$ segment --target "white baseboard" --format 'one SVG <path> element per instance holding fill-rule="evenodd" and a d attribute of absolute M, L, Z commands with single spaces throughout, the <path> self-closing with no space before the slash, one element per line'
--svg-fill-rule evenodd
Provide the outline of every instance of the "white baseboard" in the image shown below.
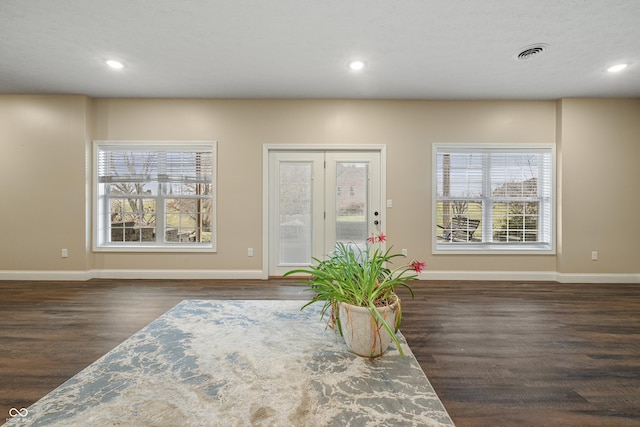
<path fill-rule="evenodd" d="M 179 280 L 200 279 L 241 279 L 260 280 L 264 277 L 261 270 L 101 270 L 79 271 L 26 271 L 12 270 L 4 271 L 0 270 L 0 280 L 25 280 L 60 281 L 84 281 L 96 278 L 107 279 L 175 279 Z"/>
<path fill-rule="evenodd" d="M 620 274 L 616 273 L 608 274 L 599 274 L 586 273 L 582 274 L 572 273 L 562 273 L 549 271 L 456 271 L 425 271 L 419 274 L 419 280 L 443 280 L 466 281 L 547 281 L 563 283 L 640 283 L 640 274 Z"/>
<path fill-rule="evenodd" d="M 503 272 L 499 271 L 434 271 L 423 271 L 419 276 L 419 280 L 443 280 L 466 281 L 557 281 L 557 272 L 551 272 L 512 271 L 507 271 Z"/>
<path fill-rule="evenodd" d="M 181 279 L 185 280 L 194 279 L 225 279 L 229 280 L 236 279 L 244 279 L 259 280 L 263 278 L 262 270 L 91 270 L 91 278 L 116 279 Z"/>
<path fill-rule="evenodd" d="M 640 274 L 591 274 L 557 273 L 557 281 L 563 283 L 640 283 Z"/>
<path fill-rule="evenodd" d="M 172 279 L 179 280 L 234 279 L 261 280 L 266 277 L 262 270 L 100 270 L 78 271 L 38 271 L 0 270 L 0 280 L 73 281 L 86 281 L 94 278 L 111 279 Z M 640 283 L 640 274 L 592 274 L 526 271 L 425 271 L 419 274 L 419 280 L 490 281 L 546 281 L 564 283 Z"/>
<path fill-rule="evenodd" d="M 85 281 L 92 278 L 89 271 L 48 271 L 14 270 L 0 270 L 0 280 L 31 281 L 54 281 L 58 280 L 63 281 Z"/>

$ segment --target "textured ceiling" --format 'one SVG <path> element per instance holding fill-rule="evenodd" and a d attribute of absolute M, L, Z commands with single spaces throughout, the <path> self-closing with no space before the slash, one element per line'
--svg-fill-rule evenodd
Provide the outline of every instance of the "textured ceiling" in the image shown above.
<path fill-rule="evenodd" d="M 0 0 L 0 93 L 68 93 L 104 97 L 303 98 L 482 99 L 556 99 L 566 97 L 640 97 L 640 0 L 222 0 Z M 516 61 L 513 57 L 525 47 L 545 42 L 549 49 L 527 61 Z M 347 63 L 356 58 L 365 61 L 367 67 L 357 74 L 348 70 Z M 632 65 L 618 74 L 606 73 L 606 68 L 621 61 Z M 110 58 L 120 59 L 126 66 L 121 70 L 108 69 L 103 62 Z"/>

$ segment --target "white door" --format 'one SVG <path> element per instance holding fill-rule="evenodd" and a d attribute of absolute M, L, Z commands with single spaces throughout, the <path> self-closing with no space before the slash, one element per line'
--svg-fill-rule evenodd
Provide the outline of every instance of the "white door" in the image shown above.
<path fill-rule="evenodd" d="M 275 151 L 269 151 L 268 215 L 269 219 L 268 246 L 268 260 L 269 276 L 281 276 L 286 272 L 295 268 L 307 267 L 313 262 L 312 258 L 322 259 L 335 248 L 336 242 L 352 243 L 363 246 L 369 234 L 383 231 L 381 164 L 381 151 L 343 151 L 339 150 L 313 151 Z"/>

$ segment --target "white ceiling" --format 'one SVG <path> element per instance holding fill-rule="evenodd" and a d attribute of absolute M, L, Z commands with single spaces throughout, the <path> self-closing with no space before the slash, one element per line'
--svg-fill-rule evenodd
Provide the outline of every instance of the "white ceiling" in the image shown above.
<path fill-rule="evenodd" d="M 566 97 L 640 97 L 640 0 L 0 0 L 0 93 L 65 93 L 104 97 L 296 98 L 475 99 L 556 99 Z M 527 61 L 516 61 L 513 57 L 528 45 L 546 43 L 549 49 Z M 348 69 L 347 63 L 356 58 L 366 62 L 366 68 L 357 74 Z M 606 68 L 621 61 L 632 65 L 618 74 L 606 73 Z M 108 69 L 103 62 L 113 57 L 125 63 L 123 70 Z"/>

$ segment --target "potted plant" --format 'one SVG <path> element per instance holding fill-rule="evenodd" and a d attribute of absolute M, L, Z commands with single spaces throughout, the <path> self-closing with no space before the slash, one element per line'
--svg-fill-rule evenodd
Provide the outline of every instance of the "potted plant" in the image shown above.
<path fill-rule="evenodd" d="M 363 248 L 354 244 L 337 243 L 335 251 L 325 260 L 313 259 L 316 264 L 306 269 L 297 269 L 287 272 L 284 277 L 295 274 L 309 275 L 308 279 L 304 281 L 316 295 L 310 301 L 303 305 L 302 309 L 318 301 L 325 301 L 320 316 L 330 315 L 330 327 L 337 328 L 351 350 L 358 355 L 369 357 L 377 357 L 384 353 L 392 340 L 404 358 L 404 354 L 396 334 L 402 319 L 401 302 L 395 291 L 396 287 L 401 286 L 407 288 L 413 297 L 413 289 L 407 284 L 407 280 L 415 279 L 425 266 L 425 262 L 415 260 L 392 269 L 387 266 L 393 259 L 404 255 L 391 253 L 391 248 L 384 250 L 382 246 L 387 236 L 371 234 Z M 359 319 L 364 313 L 364 320 Z"/>

